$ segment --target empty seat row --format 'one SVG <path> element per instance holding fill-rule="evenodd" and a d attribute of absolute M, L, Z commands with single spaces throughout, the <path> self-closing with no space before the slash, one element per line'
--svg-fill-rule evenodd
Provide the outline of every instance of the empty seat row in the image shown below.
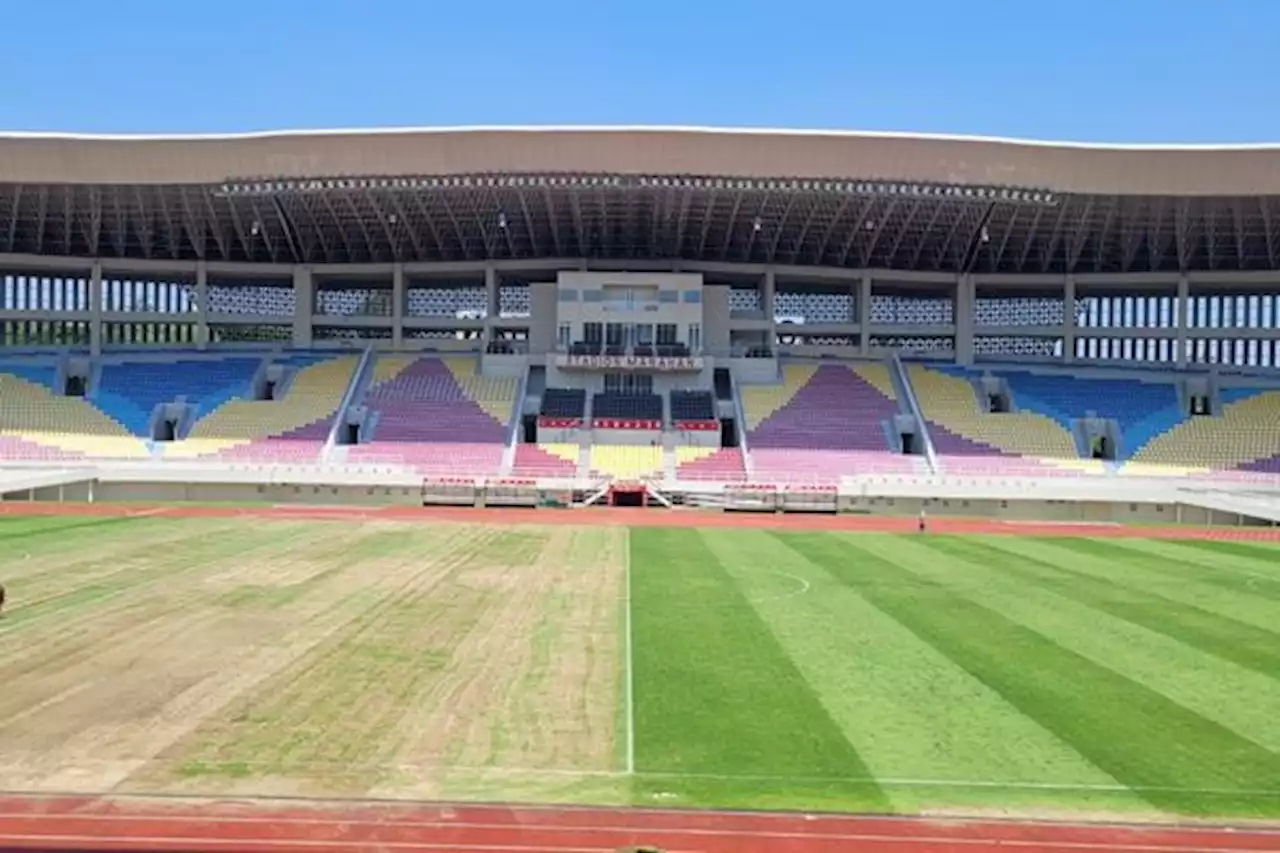
<path fill-rule="evenodd" d="M 593 397 L 593 419 L 615 419 L 661 421 L 663 417 L 663 404 L 661 396 L 654 394 L 597 393 Z"/>
<path fill-rule="evenodd" d="M 569 419 L 582 419 L 585 415 L 586 391 L 582 389 L 571 389 L 549 388 L 543 392 L 539 414 L 543 417 Z"/>
<path fill-rule="evenodd" d="M 711 392 L 686 390 L 678 390 L 670 392 L 671 421 L 697 421 L 714 420 L 716 416 L 715 401 Z"/>

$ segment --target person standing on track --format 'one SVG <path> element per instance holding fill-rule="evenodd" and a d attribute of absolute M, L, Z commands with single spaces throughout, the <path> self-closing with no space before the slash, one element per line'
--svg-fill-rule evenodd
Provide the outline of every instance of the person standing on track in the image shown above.
<path fill-rule="evenodd" d="M 5 601 L 6 595 L 6 591 L 4 585 L 0 582 L 0 616 L 4 615 L 3 614 L 3 609 Z"/>
<path fill-rule="evenodd" d="M 927 518 L 925 509 L 922 505 L 920 512 L 918 522 L 918 532 L 922 534 L 927 532 Z"/>

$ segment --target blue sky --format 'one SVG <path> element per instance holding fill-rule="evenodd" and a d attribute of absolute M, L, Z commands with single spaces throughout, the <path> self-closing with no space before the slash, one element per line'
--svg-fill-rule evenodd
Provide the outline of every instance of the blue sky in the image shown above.
<path fill-rule="evenodd" d="M 989 0 L 981 3 L 911 0 L 734 0 L 541 0 L 537 2 L 418 0 L 9 0 L 0 11 L 0 129 L 93 132 L 214 132 L 292 128 L 498 124 L 665 124 L 891 130 L 1120 142 L 1280 142 L 1280 2 L 1273 0 Z"/>

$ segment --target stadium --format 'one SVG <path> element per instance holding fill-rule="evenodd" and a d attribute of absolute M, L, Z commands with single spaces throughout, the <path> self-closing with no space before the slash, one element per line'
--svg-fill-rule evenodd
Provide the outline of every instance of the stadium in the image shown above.
<path fill-rule="evenodd" d="M 0 632 L 0 840 L 0 847 L 69 850 L 598 850 L 863 850 L 1276 849 L 1280 801 L 1280 534 L 1280 147 L 1115 147 L 959 137 L 674 128 L 467 128 L 178 137 L 3 136 L 0 144 L 0 578 L 9 593 Z"/>

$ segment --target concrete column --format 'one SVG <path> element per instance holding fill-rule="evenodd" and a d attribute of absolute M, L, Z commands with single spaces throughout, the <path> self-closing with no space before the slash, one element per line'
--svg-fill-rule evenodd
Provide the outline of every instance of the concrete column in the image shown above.
<path fill-rule="evenodd" d="M 1188 330 L 1190 323 L 1189 288 L 1189 282 L 1186 275 L 1181 275 L 1178 280 L 1175 307 L 1175 318 L 1177 334 L 1175 356 L 1177 368 L 1185 368 L 1188 361 L 1187 354 Z"/>
<path fill-rule="evenodd" d="M 970 365 L 974 362 L 973 318 L 975 298 L 975 287 L 972 275 L 960 275 L 957 280 L 954 302 L 954 315 L 956 334 L 955 342 L 956 360 L 961 365 Z"/>
<path fill-rule="evenodd" d="M 402 346 L 403 338 L 403 323 L 406 297 L 404 267 L 402 263 L 395 263 L 393 270 L 392 286 L 393 304 L 393 313 L 392 346 L 397 349 Z"/>
<path fill-rule="evenodd" d="M 198 349 L 205 349 L 210 341 L 208 322 L 208 298 L 207 265 L 205 261 L 198 261 L 196 269 L 196 344 Z"/>
<path fill-rule="evenodd" d="M 314 285 L 311 267 L 298 265 L 293 268 L 293 286 L 295 294 L 295 312 L 293 320 L 293 346 L 301 348 L 311 347 L 312 343 L 312 317 L 314 310 Z"/>
<path fill-rule="evenodd" d="M 1071 365 L 1074 361 L 1076 330 L 1075 304 L 1076 298 L 1076 289 L 1074 277 L 1068 277 L 1064 283 L 1064 313 L 1062 333 L 1063 341 L 1063 362 Z"/>
<path fill-rule="evenodd" d="M 91 356 L 96 357 L 101 354 L 102 338 L 103 291 L 102 286 L 102 267 L 100 263 L 95 263 L 92 267 L 89 282 L 90 336 L 90 350 Z"/>
<path fill-rule="evenodd" d="M 871 347 L 871 316 L 872 290 L 873 282 L 870 274 L 864 274 L 858 282 L 858 290 L 856 298 L 856 305 L 858 321 L 860 329 L 860 352 L 864 355 L 869 355 Z"/>
<path fill-rule="evenodd" d="M 769 351 L 776 356 L 777 349 L 776 290 L 776 277 L 773 268 L 768 268 L 760 284 L 761 304 L 765 319 L 767 322 L 765 343 Z"/>
<path fill-rule="evenodd" d="M 500 317 L 500 298 L 499 287 L 496 269 L 492 264 L 487 264 L 484 271 L 485 278 L 486 314 L 482 337 L 482 345 L 485 352 L 493 338 L 493 326 Z"/>
<path fill-rule="evenodd" d="M 761 300 L 761 305 L 766 319 L 771 325 L 776 323 L 776 279 L 774 270 L 768 269 L 760 284 Z"/>

